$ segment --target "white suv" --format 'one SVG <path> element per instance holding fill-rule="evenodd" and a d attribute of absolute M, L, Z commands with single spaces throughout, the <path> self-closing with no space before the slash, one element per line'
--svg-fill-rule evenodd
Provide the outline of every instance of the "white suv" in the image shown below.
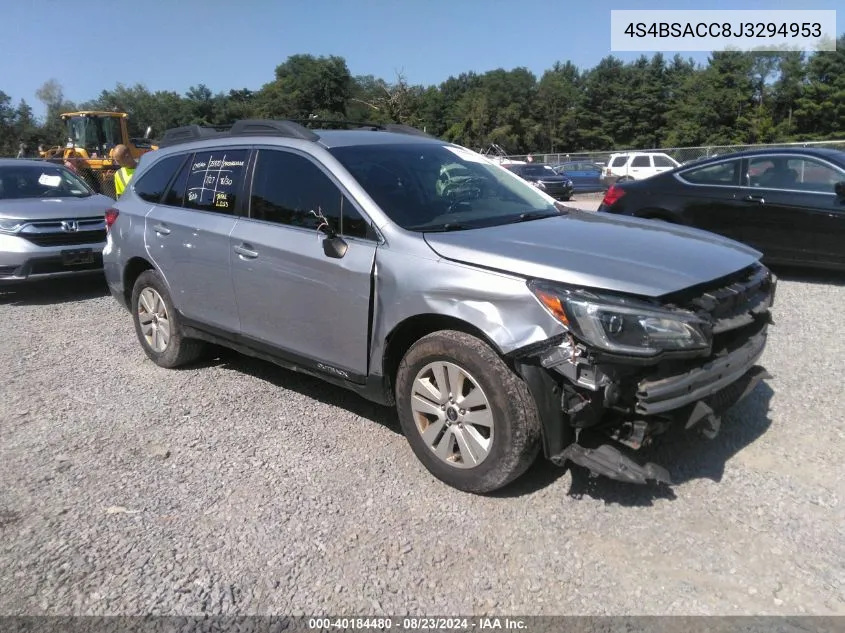
<path fill-rule="evenodd" d="M 612 154 L 608 163 L 605 176 L 620 182 L 635 180 L 640 180 L 677 167 L 681 164 L 665 153 L 651 152 L 630 152 Z"/>

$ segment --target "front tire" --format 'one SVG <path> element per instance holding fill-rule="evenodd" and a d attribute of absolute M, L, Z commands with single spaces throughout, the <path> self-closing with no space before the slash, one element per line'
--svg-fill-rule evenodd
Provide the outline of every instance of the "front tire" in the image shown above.
<path fill-rule="evenodd" d="M 175 368 L 195 361 L 202 355 L 205 343 L 184 337 L 178 314 L 172 302 L 165 282 L 157 271 L 147 270 L 140 274 L 132 288 L 131 307 L 136 333 L 143 349 L 147 356 L 160 367 Z"/>
<path fill-rule="evenodd" d="M 477 494 L 489 493 L 503 487 L 519 477 L 533 464 L 539 452 L 541 437 L 540 423 L 535 404 L 526 385 L 485 342 L 474 336 L 459 331 L 440 331 L 421 338 L 408 351 L 399 366 L 396 382 L 396 402 L 402 429 L 414 453 L 432 475 L 456 489 Z"/>

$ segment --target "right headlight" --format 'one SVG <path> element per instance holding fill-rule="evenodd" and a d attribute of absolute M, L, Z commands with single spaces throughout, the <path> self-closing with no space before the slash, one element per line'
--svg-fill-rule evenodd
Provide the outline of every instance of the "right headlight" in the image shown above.
<path fill-rule="evenodd" d="M 607 352 L 643 356 L 653 356 L 666 351 L 693 351 L 710 349 L 712 341 L 709 332 L 709 322 L 690 312 L 666 310 L 641 301 L 564 288 L 543 281 L 531 281 L 528 286 L 541 304 L 579 338 L 585 342 Z"/>

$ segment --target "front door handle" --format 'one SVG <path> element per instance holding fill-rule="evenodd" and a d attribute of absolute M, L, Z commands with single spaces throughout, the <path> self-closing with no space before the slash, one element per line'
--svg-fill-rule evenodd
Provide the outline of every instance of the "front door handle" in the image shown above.
<path fill-rule="evenodd" d="M 244 258 L 253 259 L 258 257 L 258 252 L 247 248 L 248 245 L 238 245 L 234 247 L 234 251 Z"/>
<path fill-rule="evenodd" d="M 161 235 L 169 235 L 171 232 L 171 230 L 162 224 L 158 224 L 154 225 L 153 228 L 155 232 Z"/>
<path fill-rule="evenodd" d="M 751 202 L 756 202 L 760 204 L 764 204 L 765 200 L 763 196 L 759 195 L 749 195 L 744 198 L 744 201 Z"/>

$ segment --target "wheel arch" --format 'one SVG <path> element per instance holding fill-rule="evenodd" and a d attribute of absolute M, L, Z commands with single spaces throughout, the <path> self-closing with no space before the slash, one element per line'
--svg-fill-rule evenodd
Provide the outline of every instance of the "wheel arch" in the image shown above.
<path fill-rule="evenodd" d="M 144 257 L 135 256 L 128 260 L 123 272 L 123 294 L 126 301 L 126 305 L 131 308 L 131 303 L 132 291 L 136 281 L 141 274 L 147 270 L 155 270 L 155 266 Z"/>
<path fill-rule="evenodd" d="M 404 320 L 397 324 L 386 337 L 383 356 L 381 360 L 381 367 L 386 385 L 386 391 L 393 397 L 393 391 L 400 362 L 412 345 L 417 341 L 427 335 L 438 331 L 447 330 L 460 331 L 475 336 L 489 345 L 496 353 L 504 358 L 500 347 L 478 327 L 460 318 L 441 314 L 428 313 L 415 315 Z"/>
<path fill-rule="evenodd" d="M 649 207 L 637 211 L 636 216 L 645 219 L 654 219 L 679 224 L 679 220 L 669 211 L 665 209 L 654 207 Z"/>

